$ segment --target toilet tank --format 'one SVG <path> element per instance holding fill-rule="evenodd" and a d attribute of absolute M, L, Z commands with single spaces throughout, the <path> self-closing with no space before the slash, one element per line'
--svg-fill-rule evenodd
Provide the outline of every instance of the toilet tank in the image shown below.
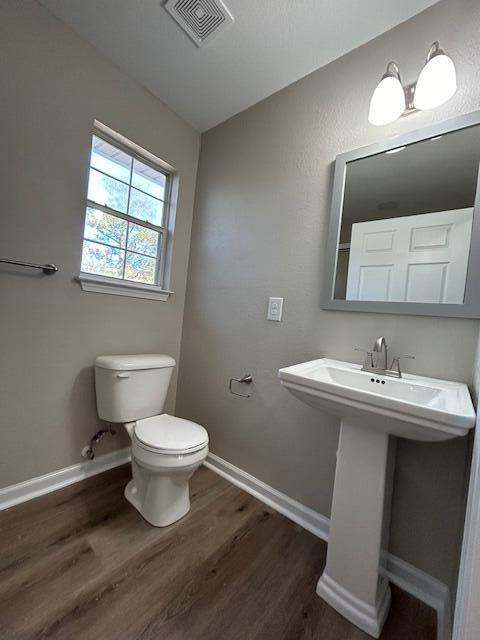
<path fill-rule="evenodd" d="M 146 355 L 128 355 L 100 356 L 95 359 L 95 382 L 98 416 L 105 421 L 115 423 L 122 423 L 131 422 L 162 413 L 175 361 L 171 356 L 159 354 L 150 354 Z"/>

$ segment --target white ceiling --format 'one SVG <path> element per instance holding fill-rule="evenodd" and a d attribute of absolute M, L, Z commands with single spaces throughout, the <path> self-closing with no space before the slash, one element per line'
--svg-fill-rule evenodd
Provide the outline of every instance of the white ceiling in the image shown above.
<path fill-rule="evenodd" d="M 144 86 L 200 131 L 210 128 L 400 23 L 434 4 L 437 0 L 255 0 L 224 0 L 234 16 L 235 23 L 201 48 L 197 48 L 163 8 L 163 0 L 38 0 L 119 67 Z"/>

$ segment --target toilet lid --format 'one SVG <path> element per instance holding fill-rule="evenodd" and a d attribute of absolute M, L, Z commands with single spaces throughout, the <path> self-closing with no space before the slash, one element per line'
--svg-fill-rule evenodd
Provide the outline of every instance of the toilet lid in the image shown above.
<path fill-rule="evenodd" d="M 208 433 L 203 427 L 193 422 L 165 414 L 155 416 L 139 420 L 136 422 L 134 434 L 137 441 L 140 446 L 145 445 L 158 451 L 171 454 L 187 453 L 192 453 L 205 447 L 208 443 Z"/>

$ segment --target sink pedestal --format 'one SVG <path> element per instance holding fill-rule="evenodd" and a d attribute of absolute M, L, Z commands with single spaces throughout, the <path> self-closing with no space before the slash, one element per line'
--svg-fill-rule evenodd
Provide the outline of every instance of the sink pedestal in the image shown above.
<path fill-rule="evenodd" d="M 379 637 L 390 606 L 391 594 L 387 580 L 382 576 L 381 559 L 381 549 L 387 547 L 390 516 L 390 505 L 393 480 L 395 439 L 386 433 L 370 429 L 365 423 L 342 419 L 341 425 L 335 479 L 326 567 L 317 585 L 317 594 L 346 618 L 361 629 L 375 638 Z"/>

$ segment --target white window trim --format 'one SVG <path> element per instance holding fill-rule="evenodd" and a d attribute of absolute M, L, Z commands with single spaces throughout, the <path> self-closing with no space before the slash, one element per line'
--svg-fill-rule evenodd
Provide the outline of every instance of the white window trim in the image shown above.
<path fill-rule="evenodd" d="M 162 301 L 166 301 L 175 293 L 168 288 L 171 277 L 173 236 L 175 226 L 176 210 L 178 197 L 179 177 L 172 166 L 152 154 L 98 121 L 94 120 L 94 131 L 105 134 L 113 140 L 142 159 L 157 165 L 169 173 L 169 195 L 167 203 L 168 208 L 167 215 L 167 225 L 163 231 L 161 265 L 163 286 L 153 285 L 98 275 L 80 271 L 76 279 L 80 284 L 82 291 Z"/>
<path fill-rule="evenodd" d="M 152 300 L 167 301 L 174 291 L 165 290 L 157 286 L 119 279 L 110 278 L 88 273 L 81 272 L 77 277 L 83 291 L 147 299 Z"/>

